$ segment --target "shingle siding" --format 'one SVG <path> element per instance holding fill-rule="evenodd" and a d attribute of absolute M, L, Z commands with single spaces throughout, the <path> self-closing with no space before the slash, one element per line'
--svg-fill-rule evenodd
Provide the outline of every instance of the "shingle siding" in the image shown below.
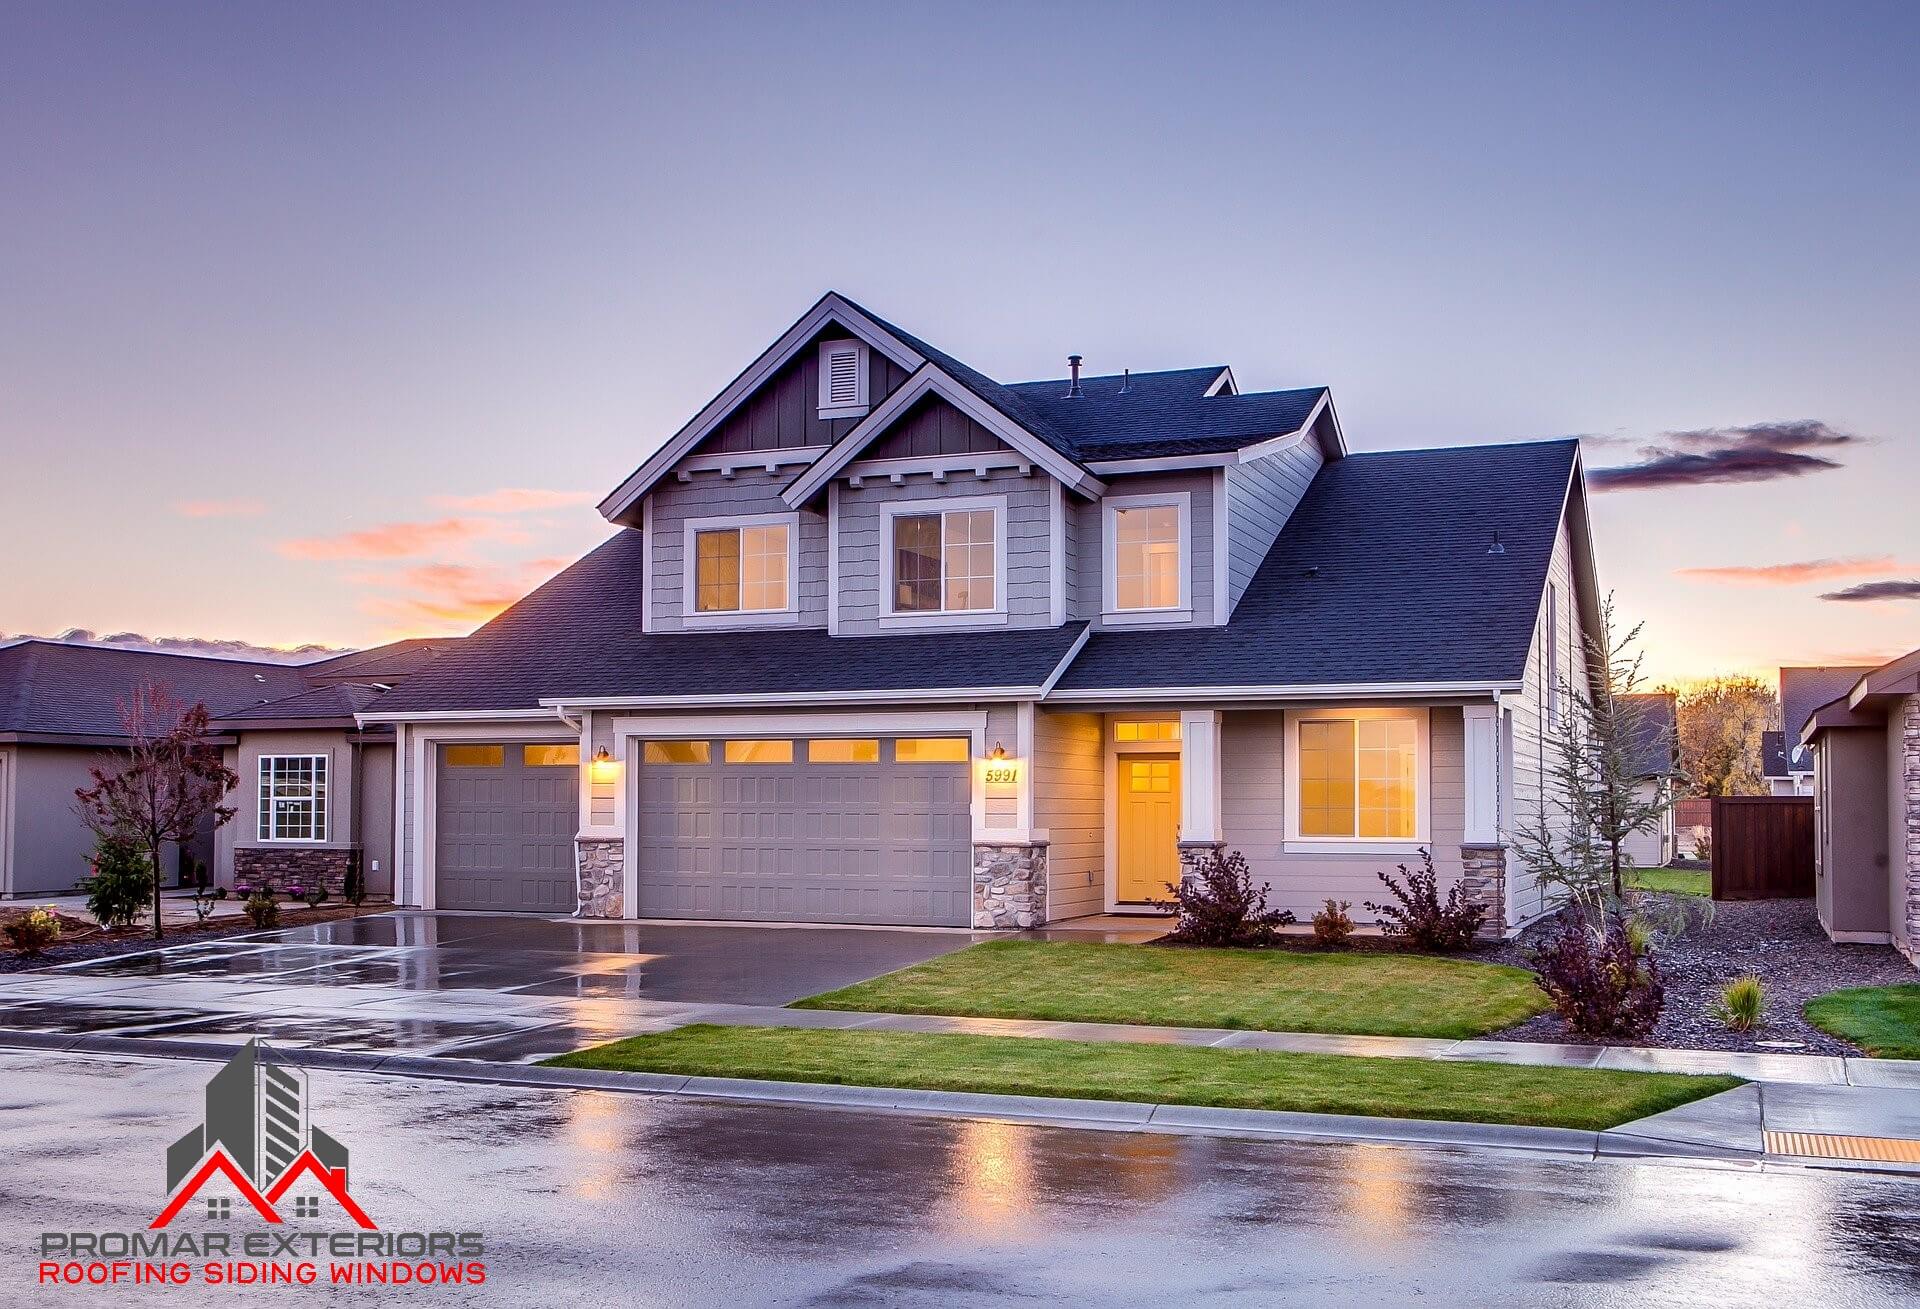
<path fill-rule="evenodd" d="M 1106 479 L 1109 497 L 1185 492 L 1189 497 L 1190 531 L 1188 567 L 1190 583 L 1191 619 L 1155 627 L 1185 627 L 1214 623 L 1214 499 L 1216 480 L 1209 469 L 1194 472 L 1117 476 Z M 1077 560 L 1072 615 L 1090 620 L 1098 627 L 1103 626 L 1105 576 L 1109 557 L 1109 544 L 1106 538 L 1104 500 L 1087 501 L 1076 498 L 1068 503 L 1075 517 L 1074 546 Z"/>
<path fill-rule="evenodd" d="M 761 468 L 742 468 L 729 480 L 713 472 L 698 473 L 687 483 L 670 481 L 656 488 L 649 501 L 649 517 L 643 530 L 651 533 L 652 585 L 652 630 L 663 633 L 687 630 L 683 619 L 687 578 L 685 555 L 685 525 L 692 519 L 792 513 L 778 495 L 790 475 L 770 474 Z M 828 529 L 824 515 L 805 511 L 798 514 L 797 627 L 824 627 L 826 623 Z M 701 622 L 701 630 L 711 630 L 717 625 Z"/>

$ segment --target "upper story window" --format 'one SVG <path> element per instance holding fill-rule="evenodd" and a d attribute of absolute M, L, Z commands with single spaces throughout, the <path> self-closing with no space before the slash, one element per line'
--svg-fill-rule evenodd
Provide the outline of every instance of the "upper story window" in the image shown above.
<path fill-rule="evenodd" d="M 997 612 L 1002 600 L 1002 562 L 999 532 L 1003 511 L 1000 501 L 990 504 L 967 500 L 944 508 L 922 511 L 916 506 L 905 506 L 891 511 L 892 570 L 891 609 L 894 614 L 984 613 Z"/>
<path fill-rule="evenodd" d="M 869 407 L 868 382 L 868 347 L 864 342 L 850 339 L 822 342 L 819 348 L 818 412 L 821 420 L 865 416 Z"/>
<path fill-rule="evenodd" d="M 1559 596 L 1557 584 L 1548 582 L 1545 627 L 1545 694 L 1547 702 L 1547 716 L 1551 723 L 1558 723 L 1561 712 L 1562 680 L 1559 650 Z"/>
<path fill-rule="evenodd" d="M 1109 617 L 1130 615 L 1171 617 L 1185 614 L 1191 607 L 1189 584 L 1190 493 L 1109 497 L 1104 508 L 1107 545 L 1105 611 Z"/>
<path fill-rule="evenodd" d="M 731 520 L 708 519 L 690 520 L 686 525 L 686 550 L 691 562 L 690 604 L 686 608 L 690 616 L 784 613 L 792 608 L 795 521 L 792 516 L 765 515 Z"/>
<path fill-rule="evenodd" d="M 262 756 L 259 760 L 259 801 L 257 835 L 260 841 L 289 841 L 322 842 L 327 840 L 328 756 L 321 755 Z"/>

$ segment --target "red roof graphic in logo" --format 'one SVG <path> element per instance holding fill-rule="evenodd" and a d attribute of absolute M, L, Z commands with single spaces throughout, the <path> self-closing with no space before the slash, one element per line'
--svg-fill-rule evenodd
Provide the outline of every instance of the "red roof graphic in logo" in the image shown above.
<path fill-rule="evenodd" d="M 361 1229 L 373 1230 L 377 1226 L 360 1208 L 347 1191 L 345 1168 L 329 1168 L 322 1164 L 311 1150 L 305 1150 L 287 1169 L 267 1193 L 265 1200 L 276 1205 L 302 1174 L 311 1174 Z"/>
<path fill-rule="evenodd" d="M 282 1220 L 267 1199 L 262 1195 L 222 1148 L 211 1154 L 149 1226 L 151 1230 L 167 1226 L 215 1173 L 223 1174 L 266 1222 L 279 1224 Z"/>

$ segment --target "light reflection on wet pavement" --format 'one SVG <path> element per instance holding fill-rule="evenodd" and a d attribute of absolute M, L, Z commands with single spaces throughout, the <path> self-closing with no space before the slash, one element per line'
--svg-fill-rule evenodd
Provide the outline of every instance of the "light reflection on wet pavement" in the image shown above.
<path fill-rule="evenodd" d="M 468 1303 L 552 1306 L 591 1296 L 638 1304 L 960 1306 L 1003 1303 L 1401 1305 L 1871 1305 L 1912 1303 L 1920 1294 L 1920 1186 L 1894 1177 L 1570 1161 L 1511 1155 L 1112 1133 L 823 1109 L 698 1104 L 607 1093 L 475 1086 L 314 1071 L 312 1114 L 351 1147 L 354 1192 L 384 1228 L 482 1230 L 488 1242 L 489 1283 Z M 22 1260 L 38 1230 L 143 1227 L 159 1204 L 164 1145 L 195 1118 L 208 1064 L 0 1053 L 0 1115 L 13 1148 L 0 1240 Z M 174 1290 L 165 1303 L 197 1302 Z"/>

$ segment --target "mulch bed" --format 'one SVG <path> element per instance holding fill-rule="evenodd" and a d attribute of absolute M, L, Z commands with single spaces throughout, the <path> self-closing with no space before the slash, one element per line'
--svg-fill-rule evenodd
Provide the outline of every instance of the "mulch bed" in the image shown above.
<path fill-rule="evenodd" d="M 150 923 L 113 933 L 62 914 L 63 939 L 36 956 L 23 955 L 0 937 L 0 974 L 32 971 L 60 964 L 138 952 L 193 941 L 208 941 L 257 931 L 244 915 L 222 917 L 203 923 L 167 923 L 163 941 L 154 941 Z M 285 929 L 390 910 L 390 904 L 361 905 L 331 904 L 315 909 L 281 907 L 279 927 Z M 31 906 L 0 911 L 0 921 Z"/>

